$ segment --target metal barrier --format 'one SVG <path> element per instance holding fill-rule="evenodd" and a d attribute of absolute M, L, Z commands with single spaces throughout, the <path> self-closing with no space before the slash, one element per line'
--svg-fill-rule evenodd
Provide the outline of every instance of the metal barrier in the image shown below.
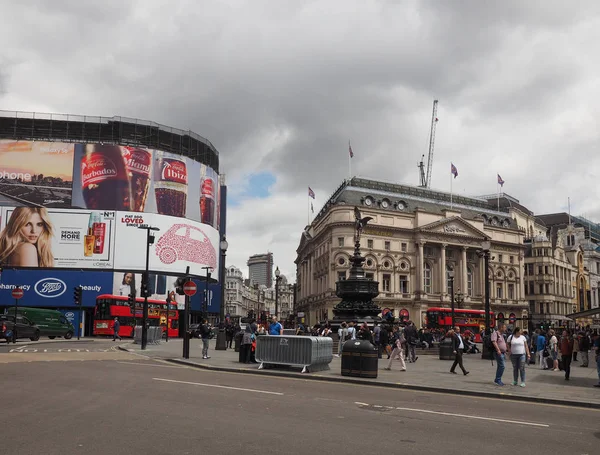
<path fill-rule="evenodd" d="M 263 368 L 267 365 L 283 365 L 303 368 L 301 373 L 329 369 L 329 364 L 333 358 L 333 340 L 329 337 L 321 337 L 284 335 L 282 336 L 259 336 L 256 340 L 256 348 L 255 355 L 256 361 L 260 363 L 259 369 Z"/>
<path fill-rule="evenodd" d="M 147 344 L 160 344 L 163 337 L 163 332 L 162 327 L 156 327 L 148 327 L 147 332 Z M 134 329 L 134 344 L 141 344 L 142 338 L 142 326 L 136 326 Z"/>

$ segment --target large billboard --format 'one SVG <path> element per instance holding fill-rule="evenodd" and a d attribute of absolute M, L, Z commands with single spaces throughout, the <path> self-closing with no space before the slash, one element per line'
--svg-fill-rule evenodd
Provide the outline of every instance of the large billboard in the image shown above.
<path fill-rule="evenodd" d="M 128 251 L 135 254 L 116 254 L 114 268 L 121 270 L 141 270 L 145 269 L 146 253 L 146 231 L 137 228 L 141 225 L 148 225 L 160 229 L 153 232 L 155 239 L 149 250 L 149 269 L 174 274 L 184 274 L 188 265 L 192 275 L 205 276 L 207 267 L 217 270 L 219 257 L 219 233 L 211 227 L 189 220 L 172 216 L 136 213 L 132 212 L 117 212 L 116 235 L 115 251 Z"/>
<path fill-rule="evenodd" d="M 191 275 L 204 276 L 207 267 L 218 268 L 220 206 L 219 201 L 219 176 L 214 170 L 192 159 L 163 151 L 118 145 L 0 140 L 0 264 L 9 267 L 136 270 L 145 270 L 146 232 L 135 228 L 141 223 L 160 228 L 150 252 L 150 271 L 183 274 L 189 265 Z"/>
<path fill-rule="evenodd" d="M 72 191 L 73 159 L 75 144 L 55 142 L 0 140 L 0 205 L 31 205 L 47 207 L 71 207 Z"/>

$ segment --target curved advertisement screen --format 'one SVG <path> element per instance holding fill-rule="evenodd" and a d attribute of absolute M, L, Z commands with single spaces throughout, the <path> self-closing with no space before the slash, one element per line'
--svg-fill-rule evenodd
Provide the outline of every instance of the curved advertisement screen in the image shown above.
<path fill-rule="evenodd" d="M 149 269 L 156 272 L 183 274 L 189 265 L 191 275 L 205 276 L 207 267 L 217 269 L 219 257 L 219 178 L 214 170 L 198 162 L 182 156 L 157 150 L 115 145 L 0 140 L 0 253 L 0 264 L 7 267 L 144 270 L 146 255 L 146 230 L 136 229 L 142 224 L 160 228 L 155 233 L 155 242 L 150 246 Z"/>

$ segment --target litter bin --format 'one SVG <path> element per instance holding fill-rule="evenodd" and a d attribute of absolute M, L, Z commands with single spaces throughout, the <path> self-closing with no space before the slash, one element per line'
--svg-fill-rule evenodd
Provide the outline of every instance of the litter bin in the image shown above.
<path fill-rule="evenodd" d="M 236 334 L 235 335 L 234 339 L 235 343 L 234 348 L 235 346 L 235 352 L 240 352 L 240 348 L 242 341 L 243 336 L 243 332 L 241 331 Z"/>
<path fill-rule="evenodd" d="M 342 376 L 348 376 L 370 378 L 377 378 L 378 374 L 378 348 L 366 340 L 349 340 L 344 343 L 343 347 L 341 365 L 341 372 Z"/>
<path fill-rule="evenodd" d="M 439 344 L 439 360 L 454 360 L 455 356 L 453 352 L 453 342 L 451 338 L 445 337 Z"/>

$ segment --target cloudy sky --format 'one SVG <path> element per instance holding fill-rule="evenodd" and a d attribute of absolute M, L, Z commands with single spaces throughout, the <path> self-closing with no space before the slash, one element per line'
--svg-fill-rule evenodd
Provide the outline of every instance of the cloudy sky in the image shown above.
<path fill-rule="evenodd" d="M 451 160 L 459 170 L 453 191 L 469 195 L 495 193 L 497 172 L 506 182 L 504 189 L 536 213 L 564 211 L 571 196 L 572 212 L 600 221 L 597 172 L 600 167 L 598 101 L 600 97 L 600 3 L 596 1 L 458 1 L 276 0 L 162 1 L 0 0 L 0 105 L 2 109 L 142 118 L 194 131 L 210 139 L 219 150 L 230 193 L 228 263 L 237 265 L 247 274 L 246 259 L 250 254 L 272 251 L 283 273 L 293 277 L 295 252 L 301 232 L 307 221 L 307 186 L 316 191 L 315 212 L 348 174 L 348 139 L 354 151 L 353 175 L 418 185 L 417 161 L 427 152 L 433 98 L 440 100 L 432 188 L 449 191 Z"/>

